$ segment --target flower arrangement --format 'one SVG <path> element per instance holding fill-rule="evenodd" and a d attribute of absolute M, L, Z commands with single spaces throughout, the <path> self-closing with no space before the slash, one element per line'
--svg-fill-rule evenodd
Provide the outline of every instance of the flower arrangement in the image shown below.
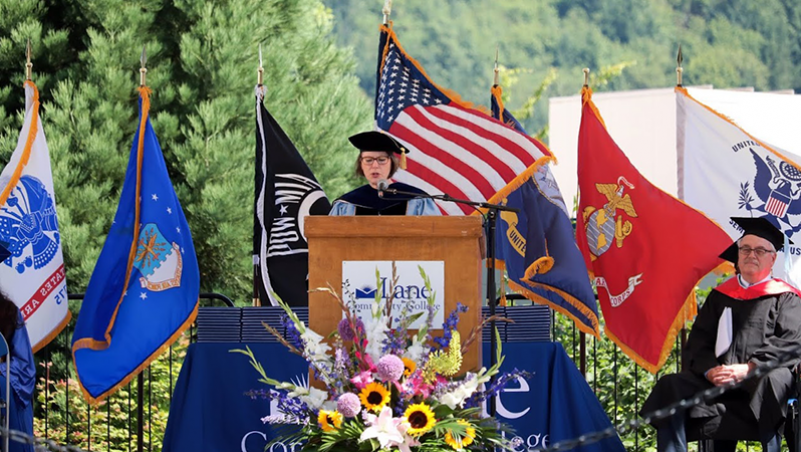
<path fill-rule="evenodd" d="M 326 385 L 326 391 L 297 382 L 280 382 L 269 377 L 250 349 L 232 351 L 246 354 L 261 377 L 259 381 L 272 386 L 270 397 L 275 399 L 280 413 L 262 418 L 265 423 L 294 425 L 294 432 L 280 439 L 305 442 L 302 451 L 387 451 L 420 452 L 511 449 L 504 437 L 511 437 L 509 428 L 493 419 L 481 416 L 481 403 L 494 395 L 512 378 L 529 376 L 526 372 L 515 371 L 496 378 L 493 384 L 487 385 L 498 372 L 503 359 L 498 339 L 497 364 L 457 378 L 462 362 L 462 354 L 478 336 L 484 324 L 493 319 L 484 319 L 463 343 L 456 328 L 459 314 L 467 310 L 461 303 L 446 319 L 442 336 L 432 340 L 430 332 L 435 311 L 433 295 L 429 297 L 427 312 L 408 315 L 404 308 L 396 319 L 390 316 L 393 299 L 382 301 L 379 294 L 371 305 L 371 315 L 363 320 L 355 316 L 355 296 L 345 284 L 349 302 L 345 304 L 331 288 L 319 289 L 331 294 L 343 311 L 343 318 L 328 340 L 310 329 L 282 302 L 286 315 L 283 325 L 288 333 L 284 336 L 270 326 L 265 325 L 289 350 L 304 357 L 308 362 L 315 378 Z M 407 327 L 423 315 L 427 317 L 424 326 L 413 334 Z M 424 280 L 430 289 L 428 277 L 420 270 Z"/>

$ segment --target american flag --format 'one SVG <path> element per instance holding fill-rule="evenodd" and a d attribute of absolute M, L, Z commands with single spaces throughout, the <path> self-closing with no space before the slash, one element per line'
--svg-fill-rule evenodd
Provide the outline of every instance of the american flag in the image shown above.
<path fill-rule="evenodd" d="M 403 51 L 393 30 L 388 26 L 381 26 L 380 62 L 376 100 L 376 123 L 378 128 L 387 132 L 409 149 L 406 171 L 400 171 L 393 177 L 397 180 L 415 186 L 431 194 L 447 194 L 453 197 L 475 201 L 486 201 L 541 157 L 552 155 L 548 149 L 538 141 L 514 130 L 483 112 L 467 106 L 454 95 L 439 87 L 427 76 L 420 64 Z M 472 207 L 451 203 L 438 203 L 443 213 L 455 216 L 473 213 Z"/>

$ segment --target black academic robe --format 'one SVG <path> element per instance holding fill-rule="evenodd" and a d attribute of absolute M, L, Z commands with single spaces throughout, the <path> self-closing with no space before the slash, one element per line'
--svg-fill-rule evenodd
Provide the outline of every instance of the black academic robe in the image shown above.
<path fill-rule="evenodd" d="M 714 386 L 703 375 L 710 369 L 722 364 L 754 363 L 760 365 L 779 358 L 789 352 L 794 352 L 801 343 L 801 297 L 789 286 L 778 280 L 770 280 L 746 290 L 741 289 L 736 279 L 732 279 L 711 292 L 699 312 L 691 331 L 683 356 L 688 370 L 660 378 L 642 408 L 641 414 L 649 413 Z M 688 410 L 688 435 L 692 440 L 692 426 L 698 427 L 701 436 L 719 439 L 742 439 L 757 436 L 760 431 L 774 431 L 786 417 L 787 401 L 793 390 L 792 367 L 800 361 L 796 357 L 784 367 L 777 369 L 758 379 L 748 381 L 744 386 Z M 730 307 L 732 312 L 733 339 L 730 348 L 719 357 L 714 356 L 719 320 L 725 307 Z M 742 431 L 750 426 L 751 432 Z M 734 411 L 729 417 L 722 415 Z"/>
<path fill-rule="evenodd" d="M 354 190 L 346 194 L 335 200 L 334 205 L 341 201 L 355 206 L 355 215 L 406 215 L 408 202 L 418 196 L 428 196 L 424 191 L 410 185 L 398 182 L 393 182 L 389 188 L 408 193 L 411 193 L 415 195 L 399 194 L 395 194 L 386 192 L 380 197 L 377 190 L 369 185 L 365 185 Z"/>

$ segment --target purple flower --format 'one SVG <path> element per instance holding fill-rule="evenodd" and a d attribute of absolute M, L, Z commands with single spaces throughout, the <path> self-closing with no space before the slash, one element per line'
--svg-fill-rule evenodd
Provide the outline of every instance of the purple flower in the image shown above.
<path fill-rule="evenodd" d="M 361 405 L 359 397 L 355 394 L 351 393 L 345 393 L 340 396 L 337 401 L 337 409 L 341 414 L 347 418 L 352 418 L 357 416 L 361 410 Z"/>
<path fill-rule="evenodd" d="M 403 374 L 405 368 L 402 360 L 398 357 L 394 355 L 385 355 L 379 359 L 379 361 L 376 367 L 376 371 L 379 378 L 383 381 L 398 381 Z"/>
<path fill-rule="evenodd" d="M 301 337 L 300 333 L 297 329 L 293 321 L 286 315 L 281 315 L 281 323 L 285 330 L 284 335 L 285 339 L 292 345 L 297 348 L 303 350 L 304 346 Z"/>
<path fill-rule="evenodd" d="M 353 341 L 355 338 L 355 333 L 353 328 L 350 322 L 347 318 L 343 318 L 338 325 L 338 332 L 343 341 Z"/>
<path fill-rule="evenodd" d="M 459 314 L 467 312 L 468 307 L 459 302 L 454 310 L 449 315 L 445 321 L 443 327 L 444 333 L 441 338 L 435 338 L 434 341 L 438 344 L 440 348 L 444 348 L 449 345 L 452 335 L 453 330 L 457 329 L 459 318 Z"/>

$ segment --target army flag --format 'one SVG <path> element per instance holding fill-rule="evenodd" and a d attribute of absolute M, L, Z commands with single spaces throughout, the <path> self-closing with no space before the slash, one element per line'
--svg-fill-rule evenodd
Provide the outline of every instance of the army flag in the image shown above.
<path fill-rule="evenodd" d="M 797 243 L 778 254 L 774 269 L 774 276 L 787 280 L 798 287 L 801 282 L 798 272 L 801 253 L 801 218 L 801 158 L 767 143 L 749 134 L 731 120 L 693 98 L 685 88 L 676 87 L 677 103 L 679 194 L 686 202 L 720 224 L 733 240 L 742 236 L 742 229 L 728 218 L 737 216 L 764 217 Z"/>
<path fill-rule="evenodd" d="M 686 321 L 694 316 L 697 310 L 694 289 L 700 279 L 723 262 L 718 256 L 732 241 L 722 228 L 702 214 L 654 186 L 637 171 L 607 132 L 602 118 L 591 98 L 591 90 L 585 87 L 582 93 L 582 113 L 578 144 L 578 178 L 580 194 L 579 210 L 577 214 L 577 240 L 588 268 L 593 274 L 605 323 L 604 331 L 624 352 L 642 367 L 653 373 L 661 368 L 674 344 L 675 337 Z"/>
<path fill-rule="evenodd" d="M 308 246 L 304 231 L 305 218 L 309 215 L 328 215 L 331 206 L 324 192 L 293 143 L 264 106 L 264 86 L 256 86 L 256 178 L 254 220 L 254 264 L 256 268 L 256 283 L 262 304 L 278 305 L 276 294 L 289 306 L 308 306 L 307 284 L 308 278 Z"/>
<path fill-rule="evenodd" d="M 492 197 L 489 202 L 518 208 L 520 213 L 501 211 L 496 230 L 496 257 L 501 267 L 506 267 L 510 288 L 535 302 L 547 305 L 571 318 L 581 331 L 599 337 L 597 305 L 585 264 L 575 241 L 572 224 L 559 188 L 550 170 L 549 162 L 553 159 L 549 156 L 541 158 Z M 518 132 L 527 136 L 524 129 L 512 114 L 504 108 L 501 98 L 501 87 L 496 85 L 492 88 L 491 109 L 494 117 Z"/>
<path fill-rule="evenodd" d="M 61 331 L 70 320 L 61 236 L 59 230 L 49 152 L 39 112 L 40 107 L 38 90 L 33 82 L 27 80 L 24 85 L 26 97 L 25 118 L 15 151 L 0 175 L 0 287 L 18 307 L 23 316 L 34 352 L 43 347 Z"/>
<path fill-rule="evenodd" d="M 192 324 L 197 314 L 199 290 L 199 270 L 191 235 L 185 216 L 170 180 L 160 146 L 149 119 L 149 89 L 143 86 L 140 90 L 140 115 L 117 211 L 86 291 L 73 334 L 72 351 L 79 383 L 86 399 L 93 404 L 107 397 L 133 378 L 174 341 Z"/>
<path fill-rule="evenodd" d="M 460 100 L 457 94 L 434 83 L 419 63 L 404 51 L 391 25 L 381 25 L 375 118 L 377 127 L 391 135 L 409 149 L 406 170 L 398 172 L 393 178 L 421 189 L 430 194 L 447 194 L 456 198 L 485 202 L 540 158 L 551 155 L 549 150 L 539 141 L 506 127 L 498 120 Z M 473 208 L 466 205 L 438 201 L 439 208 L 447 215 L 462 215 L 474 213 Z"/>

